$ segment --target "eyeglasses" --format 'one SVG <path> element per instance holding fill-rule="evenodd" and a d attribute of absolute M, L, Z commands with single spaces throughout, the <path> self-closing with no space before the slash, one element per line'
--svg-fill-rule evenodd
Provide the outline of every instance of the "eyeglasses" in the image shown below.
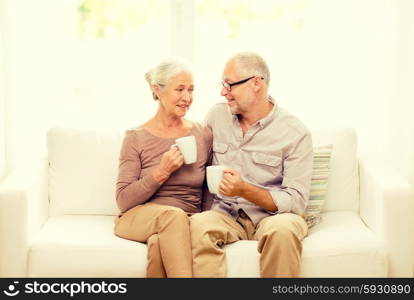
<path fill-rule="evenodd" d="M 221 84 L 226 90 L 230 92 L 232 87 L 236 85 L 242 84 L 253 78 L 257 77 L 256 76 L 252 76 L 250 77 L 236 82 L 230 83 L 223 81 L 221 81 Z M 265 78 L 261 77 L 259 78 L 262 80 Z"/>

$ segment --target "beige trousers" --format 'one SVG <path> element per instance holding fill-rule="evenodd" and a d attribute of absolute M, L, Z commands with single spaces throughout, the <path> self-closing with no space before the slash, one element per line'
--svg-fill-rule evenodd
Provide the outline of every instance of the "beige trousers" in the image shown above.
<path fill-rule="evenodd" d="M 147 277 L 192 277 L 192 261 L 189 222 L 187 214 L 181 209 L 176 207 L 151 203 L 147 203 L 132 208 L 115 219 L 115 234 L 120 237 L 131 240 L 141 242 L 147 242 L 148 248 L 148 252 Z"/>
<path fill-rule="evenodd" d="M 302 249 L 302 240 L 307 234 L 307 224 L 301 216 L 289 213 L 285 213 L 267 217 L 261 220 L 256 227 L 243 211 L 241 215 L 236 221 L 226 214 L 211 210 L 191 216 L 191 231 L 194 277 L 226 277 L 227 273 L 227 266 L 224 245 L 228 244 L 241 240 L 258 240 L 258 251 L 260 254 L 260 269 L 261 277 L 299 277 L 300 273 L 300 265 Z"/>

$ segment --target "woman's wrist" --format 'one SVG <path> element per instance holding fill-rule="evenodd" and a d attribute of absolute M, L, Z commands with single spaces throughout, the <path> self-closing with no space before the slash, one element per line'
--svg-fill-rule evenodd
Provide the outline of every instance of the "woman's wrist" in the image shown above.
<path fill-rule="evenodd" d="M 160 184 L 164 183 L 169 177 L 170 175 L 170 173 L 162 169 L 158 168 L 154 170 L 152 174 L 155 180 L 156 181 Z"/>

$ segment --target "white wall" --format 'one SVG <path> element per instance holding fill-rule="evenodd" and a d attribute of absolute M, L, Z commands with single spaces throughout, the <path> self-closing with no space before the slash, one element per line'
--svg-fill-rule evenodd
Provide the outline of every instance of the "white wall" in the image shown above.
<path fill-rule="evenodd" d="M 305 27 L 306 33 L 306 43 L 305 74 L 302 74 L 303 86 L 298 86 L 298 92 L 302 98 L 302 103 L 297 102 L 295 108 L 300 112 L 300 105 L 304 105 L 308 113 L 303 116 L 310 126 L 325 127 L 340 125 L 351 126 L 355 128 L 358 134 L 360 155 L 373 155 L 379 158 L 383 158 L 386 139 L 385 130 L 386 126 L 385 122 L 388 100 L 386 96 L 389 84 L 383 75 L 388 73 L 389 52 L 387 48 L 388 36 L 383 35 L 387 29 L 384 23 L 390 17 L 388 13 L 382 6 L 383 1 L 373 0 L 358 1 L 354 0 L 347 1 L 339 0 L 311 0 L 309 5 Z"/>
<path fill-rule="evenodd" d="M 388 159 L 409 182 L 414 186 L 414 87 L 413 89 L 414 80 L 414 1 L 408 0 L 398 0 L 398 5 L 395 10 L 395 19 L 392 30 L 393 39 L 391 44 L 394 46 L 393 61 L 393 66 L 391 76 L 392 90 L 389 101 L 388 140 L 387 148 L 388 152 Z M 395 2 L 390 0 L 393 4 Z"/>
<path fill-rule="evenodd" d="M 9 170 L 25 164 L 28 161 L 44 156 L 46 152 L 46 132 L 50 124 L 51 114 L 56 100 L 54 96 L 55 90 L 54 79 L 61 77 L 63 72 L 53 72 L 60 67 L 51 64 L 53 41 L 56 26 L 59 26 L 59 12 L 55 9 L 61 7 L 57 1 L 49 0 L 30 1 L 15 0 L 5 0 L 8 6 L 7 33 L 6 45 L 8 50 L 7 62 L 8 70 L 7 74 L 6 125 L 6 153 Z M 50 12 L 45 15 L 45 11 Z"/>
<path fill-rule="evenodd" d="M 5 38 L 6 16 L 6 3 L 4 0 L 0 0 L 0 183 L 6 175 L 7 167 L 6 162 L 6 130 L 5 126 L 6 108 L 6 100 L 6 77 L 4 76 L 6 71 L 6 54 L 4 42 Z"/>

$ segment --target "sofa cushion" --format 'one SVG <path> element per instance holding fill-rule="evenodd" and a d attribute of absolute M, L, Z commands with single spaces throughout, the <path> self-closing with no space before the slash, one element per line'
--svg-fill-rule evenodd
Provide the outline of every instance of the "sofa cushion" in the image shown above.
<path fill-rule="evenodd" d="M 145 244 L 127 240 L 117 237 L 113 234 L 113 216 L 71 216 L 55 216 L 46 223 L 33 242 L 29 254 L 29 277 L 145 277 L 147 260 Z M 387 273 L 386 255 L 382 245 L 368 228 L 364 224 L 355 212 L 329 212 L 324 214 L 322 222 L 310 230 L 303 243 L 302 266 L 302 277 L 385 277 Z M 259 277 L 259 254 L 257 250 L 257 241 L 240 241 L 226 246 L 228 273 L 228 277 Z"/>
<path fill-rule="evenodd" d="M 313 153 L 313 163 L 310 195 L 307 207 L 305 213 L 305 219 L 307 223 L 309 228 L 313 227 L 321 221 L 321 213 L 325 199 L 328 185 L 330 170 L 330 162 L 332 149 L 332 145 L 327 145 L 325 146 L 314 146 Z"/>
<path fill-rule="evenodd" d="M 48 133 L 49 185 L 50 209 L 51 215 L 74 214 L 116 215 L 118 211 L 115 199 L 115 186 L 117 177 L 119 153 L 124 135 L 124 131 L 104 131 L 85 129 L 52 128 Z M 331 159 L 331 171 L 323 211 L 348 210 L 357 212 L 359 208 L 358 185 L 358 166 L 356 154 L 356 135 L 354 130 L 350 128 L 337 128 L 312 131 L 313 142 L 314 146 L 332 144 L 333 148 Z"/>
<path fill-rule="evenodd" d="M 52 128 L 48 133 L 49 187 L 50 215 L 72 214 L 116 215 L 118 211 L 115 199 L 115 184 L 116 184 L 120 150 L 123 137 L 123 132 L 100 131 L 85 129 Z"/>
<path fill-rule="evenodd" d="M 330 163 L 330 171 L 329 182 L 322 211 L 324 212 L 341 210 L 359 212 L 359 172 L 357 156 L 357 138 L 355 130 L 351 128 L 333 128 L 329 129 L 312 130 L 313 143 L 315 146 L 331 144 L 333 146 Z"/>
<path fill-rule="evenodd" d="M 147 261 L 147 248 L 145 244 L 134 242 L 117 237 L 113 234 L 114 216 L 67 216 L 58 216 L 50 218 L 33 241 L 32 245 L 29 251 L 28 276 L 33 277 L 145 277 Z"/>

